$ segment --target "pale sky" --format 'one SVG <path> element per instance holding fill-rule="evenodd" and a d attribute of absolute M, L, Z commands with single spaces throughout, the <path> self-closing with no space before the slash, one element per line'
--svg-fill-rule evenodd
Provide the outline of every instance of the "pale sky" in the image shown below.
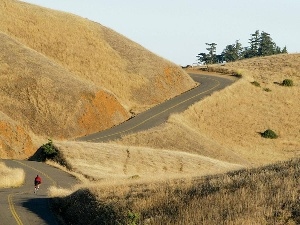
<path fill-rule="evenodd" d="M 217 54 L 221 53 L 226 46 L 235 43 L 235 40 L 239 40 L 244 47 L 249 46 L 248 41 L 251 35 L 257 30 L 269 33 L 274 42 L 281 48 L 287 46 L 288 53 L 300 53 L 300 4 L 299 0 L 199 0 L 89 0 L 85 1 L 73 0 L 25 0 L 23 1 L 50 8 L 72 13 L 99 23 L 110 28 L 136 42 L 154 53 L 179 65 L 184 65 L 195 63 L 197 54 L 201 52 L 207 52 L 205 43 L 217 43 Z"/>

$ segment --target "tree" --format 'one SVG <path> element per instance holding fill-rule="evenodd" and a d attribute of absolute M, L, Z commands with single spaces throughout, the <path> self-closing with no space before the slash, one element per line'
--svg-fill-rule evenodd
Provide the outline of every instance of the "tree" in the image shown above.
<path fill-rule="evenodd" d="M 207 47 L 206 49 L 209 53 L 198 53 L 197 57 L 200 63 L 210 64 L 217 63 L 222 63 L 224 60 L 229 62 L 234 61 L 245 58 L 249 58 L 261 56 L 265 56 L 277 54 L 287 53 L 286 45 L 281 51 L 281 48 L 275 44 L 271 37 L 267 32 L 256 30 L 255 33 L 251 34 L 249 41 L 250 46 L 243 48 L 241 44 L 238 39 L 234 44 L 227 45 L 223 51 L 220 55 L 216 55 L 216 43 L 206 43 Z"/>
<path fill-rule="evenodd" d="M 246 58 L 250 58 L 255 57 L 259 55 L 258 51 L 260 44 L 260 35 L 259 30 L 256 30 L 254 34 L 251 34 L 251 38 L 249 40 L 250 47 L 246 48 L 244 53 L 244 57 Z"/>
<path fill-rule="evenodd" d="M 282 49 L 281 53 L 288 53 L 286 46 Z"/>
<path fill-rule="evenodd" d="M 207 60 L 207 54 L 205 53 L 199 53 L 197 56 L 199 63 L 202 64 L 202 63 L 206 64 Z"/>
<path fill-rule="evenodd" d="M 216 55 L 217 64 L 218 63 L 223 63 L 225 61 L 223 52 L 222 54 Z"/>
<path fill-rule="evenodd" d="M 227 62 L 232 62 L 241 59 L 243 56 L 243 49 L 241 43 L 239 43 L 239 40 L 236 40 L 235 44 L 227 45 L 225 49 L 223 50 L 222 55 L 224 56 L 224 60 Z"/>
<path fill-rule="evenodd" d="M 212 64 L 217 62 L 216 53 L 216 45 L 218 44 L 214 43 L 206 43 L 207 46 L 209 46 L 205 49 L 208 51 L 207 58 L 207 62 L 205 63 L 209 64 Z"/>
<path fill-rule="evenodd" d="M 206 43 L 207 46 L 209 46 L 205 49 L 209 52 L 207 53 L 199 53 L 197 56 L 199 62 L 201 63 L 208 64 L 212 64 L 218 62 L 218 58 L 219 60 L 220 58 L 221 57 L 217 58 L 216 51 L 216 43 Z"/>
<path fill-rule="evenodd" d="M 260 34 L 258 53 L 259 56 L 265 56 L 272 55 L 276 53 L 276 45 L 273 41 L 269 34 L 263 31 L 262 30 L 261 36 Z"/>

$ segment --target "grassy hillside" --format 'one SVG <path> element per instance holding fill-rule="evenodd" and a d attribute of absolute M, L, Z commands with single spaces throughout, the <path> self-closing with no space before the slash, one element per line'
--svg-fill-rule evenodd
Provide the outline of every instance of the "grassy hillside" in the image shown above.
<path fill-rule="evenodd" d="M 172 177 L 199 176 L 225 172 L 239 168 L 249 168 L 285 160 L 299 156 L 300 142 L 300 134 L 299 130 L 300 118 L 299 86 L 300 80 L 297 72 L 291 75 L 283 76 L 276 66 L 271 73 L 268 65 L 277 60 L 283 64 L 290 64 L 289 71 L 299 71 L 297 67 L 299 65 L 300 55 L 281 55 L 256 59 L 266 63 L 261 68 L 261 78 L 251 75 L 251 68 L 246 72 L 242 71 L 243 77 L 231 86 L 197 103 L 182 113 L 170 116 L 169 120 L 164 124 L 146 131 L 125 136 L 120 140 L 111 143 L 101 144 L 66 142 L 56 143 L 76 172 L 81 173 L 94 179 L 121 179 L 133 177 L 144 179 L 152 175 L 156 179 Z M 272 129 L 280 136 L 276 139 L 265 139 L 259 134 L 267 129 Z M 292 87 L 285 87 L 278 84 L 285 77 L 292 79 L 296 84 Z M 252 63 L 253 59 L 241 62 L 245 67 Z M 251 82 L 255 80 L 261 83 L 261 87 L 254 86 Z M 232 70 L 233 64 L 227 64 L 228 70 Z M 264 91 L 267 87 L 272 91 Z M 269 82 L 262 82 L 268 78 Z M 223 66 L 216 69 L 224 69 Z M 273 77 L 269 79 L 270 73 Z"/>
<path fill-rule="evenodd" d="M 127 119 L 130 115 L 122 106 L 112 94 L 90 82 L 80 79 L 69 72 L 61 66 L 4 34 L 0 32 L 0 55 L 1 75 L 0 94 L 1 112 L 7 116 L 3 118 L 3 123 L 1 135 L 2 142 L 13 152 L 3 151 L 1 155 L 19 157 L 30 156 L 36 149 L 31 142 L 30 133 L 32 132 L 37 135 L 54 138 L 68 138 L 93 132 L 110 127 Z M 8 129 L 12 132 L 3 132 Z M 12 125 L 17 123 L 18 127 Z M 10 120 L 5 119 L 9 116 Z"/>
<path fill-rule="evenodd" d="M 62 142 L 55 142 L 55 145 L 59 148 L 66 160 L 67 164 L 71 166 L 73 171 L 84 175 L 94 180 L 115 181 L 121 180 L 123 181 L 132 178 L 137 178 L 144 181 L 155 180 L 163 180 L 167 178 L 172 178 L 196 176 L 201 176 L 209 174 L 215 174 L 234 169 L 238 169 L 242 167 L 241 165 L 206 157 L 199 154 L 185 152 L 173 151 L 166 149 L 158 149 L 143 147 L 122 146 L 122 145 L 100 143 L 80 142 L 75 142 L 66 141 Z"/>
<path fill-rule="evenodd" d="M 234 157 L 234 162 L 247 166 L 252 165 L 260 165 L 299 156 L 300 142 L 300 103 L 299 99 L 300 93 L 300 54 L 282 55 L 239 61 L 235 63 L 229 63 L 224 66 L 215 66 L 210 70 L 242 74 L 242 78 L 231 86 L 192 106 L 183 113 L 171 116 L 166 124 L 158 128 L 125 137 L 117 143 L 126 145 L 145 146 L 162 149 L 166 148 L 176 150 L 193 152 L 213 158 L 231 161 L 228 155 Z M 262 138 L 260 133 L 272 128 L 280 137 L 274 140 Z M 284 79 L 291 79 L 294 83 L 294 87 L 287 87 L 280 85 Z M 260 87 L 253 85 L 253 81 L 259 82 Z"/>
<path fill-rule="evenodd" d="M 109 185 L 105 184 L 95 184 L 79 190 L 68 196 L 55 199 L 55 208 L 68 224 L 85 224 L 89 222 L 93 224 L 187 224 L 201 224 L 205 225 L 216 224 L 257 224 L 261 225 L 274 224 L 288 224 L 295 225 L 300 223 L 299 181 L 300 176 L 299 159 L 298 159 L 249 170 L 241 170 L 224 174 L 191 179 L 170 180 L 159 182 L 120 184 Z"/>
<path fill-rule="evenodd" d="M 209 70 L 230 73 L 241 74 L 242 78 L 229 87 L 197 103 L 182 113 L 171 116 L 167 122 L 160 126 L 140 133 L 128 135 L 117 141 L 109 143 L 56 142 L 56 144 L 75 172 L 83 174 L 94 182 L 90 184 L 85 184 L 71 195 L 57 199 L 57 205 L 63 217 L 68 221 L 76 220 L 79 224 L 91 221 L 96 224 L 101 222 L 127 224 L 140 222 L 144 224 L 200 224 L 238 224 L 299 224 L 299 196 L 298 191 L 300 136 L 299 126 L 300 122 L 300 103 L 298 98 L 300 90 L 300 55 L 280 55 L 268 57 L 246 60 L 221 66 L 215 66 Z M 267 129 L 272 129 L 280 136 L 276 139 L 264 139 L 260 133 Z M 295 86 L 287 87 L 281 85 L 282 81 L 287 78 L 293 80 Z M 295 160 L 269 165 L 271 163 L 291 159 Z M 260 86 L 253 85 L 253 81 L 259 82 Z M 223 175 L 204 176 L 210 174 L 223 174 Z"/>
<path fill-rule="evenodd" d="M 44 8 L 17 1 L 9 0 L 5 0 L 1 2 L 0 13 L 0 30 L 7 34 L 16 38 L 23 43 L 33 49 L 45 55 L 60 64 L 71 72 L 80 77 L 86 79 L 111 91 L 115 94 L 127 110 L 132 110 L 139 112 L 143 109 L 160 102 L 190 88 L 194 85 L 193 81 L 177 66 L 153 54 L 141 46 L 129 40 L 125 37 L 97 23 L 79 17 L 74 15 Z"/>
<path fill-rule="evenodd" d="M 36 150 L 43 140 L 49 138 L 60 139 L 73 138 L 109 128 L 126 120 L 135 114 L 191 88 L 195 85 L 189 76 L 179 67 L 155 55 L 136 43 L 102 25 L 74 15 L 44 8 L 19 1 L 11 0 L 2 0 L 0 4 L 0 70 L 1 86 L 0 91 L 1 111 L 4 116 L 2 130 L 10 129 L 11 133 L 1 132 L 0 140 L 4 147 L 0 150 L 0 156 L 22 158 L 30 156 Z M 25 136 L 27 141 L 23 145 L 19 143 Z M 14 139 L 9 133 L 15 134 Z"/>

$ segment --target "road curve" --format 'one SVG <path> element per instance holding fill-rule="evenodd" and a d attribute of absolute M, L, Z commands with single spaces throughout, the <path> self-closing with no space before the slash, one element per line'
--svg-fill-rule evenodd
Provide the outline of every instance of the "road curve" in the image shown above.
<path fill-rule="evenodd" d="M 77 139 L 79 141 L 100 142 L 104 142 L 121 138 L 123 136 L 128 134 L 137 132 L 151 128 L 156 126 L 166 121 L 171 113 L 176 113 L 181 112 L 185 110 L 191 105 L 199 101 L 203 98 L 212 94 L 213 92 L 218 91 L 233 83 L 234 81 L 233 79 L 229 79 L 225 77 L 208 75 L 192 74 L 188 74 L 197 82 L 201 84 L 199 86 L 171 99 L 160 104 L 132 118 L 121 124 L 106 130 L 85 136 Z"/>
<path fill-rule="evenodd" d="M 25 183 L 22 187 L 11 189 L 0 189 L 0 225 L 27 225 L 58 224 L 55 217 L 51 212 L 49 205 L 49 199 L 47 196 L 47 188 L 53 185 L 65 188 L 73 186 L 76 182 L 75 178 L 67 173 L 43 163 L 31 161 L 3 160 L 7 166 L 12 167 L 23 168 L 26 174 Z M 144 112 L 121 124 L 110 129 L 83 137 L 78 139 L 80 141 L 103 142 L 120 138 L 123 135 L 144 130 L 158 125 L 166 121 L 170 114 L 180 112 L 185 110 L 192 104 L 211 94 L 216 91 L 220 90 L 233 83 L 232 79 L 222 77 L 207 75 L 189 74 L 195 81 L 200 83 L 199 86 L 182 94 L 156 106 Z M 34 177 L 38 174 L 42 177 L 43 183 L 37 195 L 33 194 L 33 183 Z"/>
<path fill-rule="evenodd" d="M 8 167 L 15 168 L 20 168 L 24 169 L 26 176 L 24 185 L 18 188 L 0 189 L 0 225 L 41 225 L 46 224 L 55 225 L 59 224 L 50 209 L 49 198 L 47 195 L 47 188 L 54 185 L 59 187 L 68 188 L 72 187 L 77 182 L 76 179 L 67 173 L 41 162 L 9 160 L 3 160 Z M 34 194 L 34 179 L 36 175 L 40 175 L 42 179 L 42 183 L 37 194 Z"/>

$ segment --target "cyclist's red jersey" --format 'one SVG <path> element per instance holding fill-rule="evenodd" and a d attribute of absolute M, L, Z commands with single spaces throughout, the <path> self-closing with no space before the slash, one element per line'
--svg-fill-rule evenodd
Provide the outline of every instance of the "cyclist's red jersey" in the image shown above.
<path fill-rule="evenodd" d="M 41 184 L 41 179 L 38 175 L 35 179 L 35 183 L 34 181 L 35 185 L 40 184 Z"/>

